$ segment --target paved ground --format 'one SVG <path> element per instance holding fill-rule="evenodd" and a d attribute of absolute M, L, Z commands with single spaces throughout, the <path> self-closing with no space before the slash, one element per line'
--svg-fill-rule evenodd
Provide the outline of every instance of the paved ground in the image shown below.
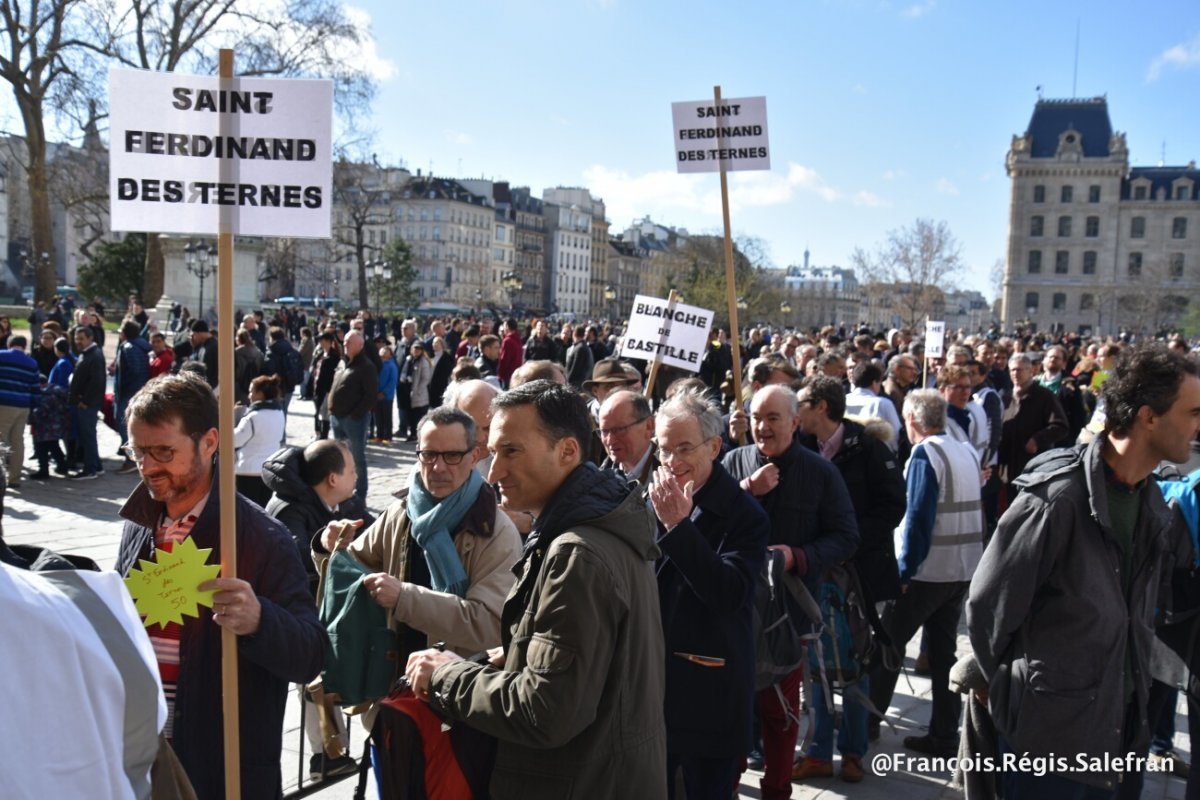
<path fill-rule="evenodd" d="M 3 521 L 4 537 L 11 543 L 40 544 L 59 551 L 87 555 L 106 568 L 114 563 L 121 530 L 116 511 L 137 482 L 137 474 L 122 476 L 114 473 L 120 462 L 116 456 L 117 434 L 101 425 L 100 444 L 107 474 L 95 481 L 73 482 L 56 478 L 43 484 L 24 478 L 20 489 L 7 495 Z M 869 775 L 864 782 L 852 786 L 835 778 L 796 784 L 793 796 L 805 798 L 915 798 L 929 800 L 962 796 L 950 787 L 947 773 L 889 772 L 886 778 Z M 885 729 L 873 753 L 903 753 L 902 737 L 920 732 L 928 716 L 930 689 L 929 680 L 912 676 L 911 682 L 902 676 L 889 715 L 897 730 Z M 390 493 L 403 485 L 414 461 L 413 446 L 398 443 L 389 447 L 370 445 L 367 452 L 371 480 L 367 503 L 374 511 L 384 508 L 391 500 Z M 283 769 L 285 792 L 298 788 L 298 767 L 304 766 L 303 780 L 307 783 L 307 755 L 299 762 L 301 744 L 299 706 L 292 693 L 285 728 Z M 288 441 L 301 446 L 312 439 L 311 403 L 294 400 L 288 426 Z M 1184 781 L 1157 775 L 1148 778 L 1145 797 L 1174 799 L 1183 797 Z M 346 780 L 318 791 L 317 796 L 331 800 L 349 800 L 353 794 L 352 780 Z M 739 797 L 760 798 L 757 773 L 745 774 Z M 1178 713 L 1178 749 L 1185 754 L 1190 750 L 1185 713 Z M 355 722 L 352 751 L 356 757 L 361 752 L 362 728 Z M 959 654 L 969 649 L 965 637 L 959 636 Z M 915 656 L 916 640 L 908 650 L 910 658 Z M 373 788 L 367 796 L 376 797 Z"/>

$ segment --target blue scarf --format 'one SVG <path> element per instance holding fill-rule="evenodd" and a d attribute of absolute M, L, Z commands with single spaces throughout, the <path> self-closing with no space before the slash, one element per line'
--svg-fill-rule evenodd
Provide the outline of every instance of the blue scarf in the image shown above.
<path fill-rule="evenodd" d="M 419 473 L 414 470 L 414 477 L 408 498 L 406 513 L 412 524 L 412 535 L 423 551 L 431 575 L 432 589 L 464 598 L 468 587 L 468 578 L 455 548 L 451 534 L 474 504 L 483 485 L 483 479 L 477 470 L 471 468 L 468 480 L 454 492 L 439 502 L 425 488 Z"/>

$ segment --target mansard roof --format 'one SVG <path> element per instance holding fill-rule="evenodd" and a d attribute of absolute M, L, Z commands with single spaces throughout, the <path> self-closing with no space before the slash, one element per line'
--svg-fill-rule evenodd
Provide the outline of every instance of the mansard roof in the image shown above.
<path fill-rule="evenodd" d="M 1054 158 L 1058 150 L 1060 135 L 1071 128 L 1080 134 L 1084 157 L 1107 157 L 1113 131 L 1108 113 L 1106 97 L 1083 99 L 1057 100 L 1038 100 L 1025 135 L 1032 139 L 1031 156 L 1035 158 Z"/>
<path fill-rule="evenodd" d="M 1158 199 L 1160 189 L 1165 189 L 1167 200 L 1175 200 L 1174 182 L 1181 178 L 1186 178 L 1192 181 L 1187 200 L 1191 201 L 1200 200 L 1200 173 L 1194 162 L 1186 166 L 1136 167 L 1131 168 L 1127 179 L 1122 182 L 1122 199 L 1128 199 L 1132 196 L 1131 183 L 1142 178 L 1150 180 L 1151 184 L 1149 194 L 1150 199 Z"/>

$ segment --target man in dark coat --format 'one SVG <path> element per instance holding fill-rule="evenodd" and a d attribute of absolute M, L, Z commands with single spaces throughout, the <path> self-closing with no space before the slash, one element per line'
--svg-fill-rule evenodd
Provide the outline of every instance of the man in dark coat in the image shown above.
<path fill-rule="evenodd" d="M 1056 446 L 1067 435 L 1068 425 L 1066 416 L 1054 393 L 1035 382 L 1031 358 L 1024 354 L 1015 354 L 1009 360 L 1009 371 L 1013 384 L 1013 400 L 1004 412 L 1000 448 L 1001 481 L 1008 487 L 1024 470 L 1027 463 L 1036 455 Z"/>
<path fill-rule="evenodd" d="M 667 797 L 676 797 L 676 770 L 681 769 L 687 797 L 726 800 L 736 792 L 740 765 L 750 744 L 755 671 L 752 615 L 757 574 L 762 570 L 770 524 L 765 513 L 716 460 L 721 450 L 723 426 L 719 407 L 703 394 L 695 391 L 679 393 L 660 408 L 656 422 L 657 438 L 664 465 L 658 469 L 649 496 L 658 520 L 658 544 L 664 555 L 658 562 L 658 586 L 666 648 Z"/>
<path fill-rule="evenodd" d="M 279 798 L 283 795 L 280 768 L 283 721 L 288 683 L 310 681 L 321 671 L 327 641 L 310 594 L 304 569 L 287 531 L 253 503 L 237 495 L 238 576 L 202 582 L 200 591 L 213 591 L 211 608 L 199 607 L 199 616 L 149 627 L 169 707 L 167 735 L 200 800 L 224 797 L 224 768 L 221 671 L 222 627 L 238 636 L 242 797 Z M 210 563 L 220 563 L 220 497 L 216 482 L 217 402 L 210 388 L 197 377 L 181 375 L 156 377 L 131 401 L 128 412 L 130 445 L 142 479 L 120 511 L 125 522 L 115 570 L 125 575 L 142 560 L 155 561 L 157 549 L 168 549 L 190 537 L 200 549 L 211 548 Z"/>
<path fill-rule="evenodd" d="M 860 541 L 852 503 L 838 468 L 793 439 L 798 423 L 797 395 L 786 386 L 772 385 L 763 387 L 752 399 L 751 414 L 755 444 L 739 447 L 727 453 L 722 464 L 747 492 L 757 498 L 771 520 L 769 548 L 783 552 L 786 570 L 798 576 L 814 596 L 824 568 L 852 557 Z M 764 800 L 777 800 L 790 797 L 793 755 L 799 727 L 790 721 L 799 714 L 799 691 L 803 670 L 800 666 L 777 685 L 760 692 L 757 698 L 762 725 L 765 772 L 761 787 Z M 792 618 L 803 619 L 803 612 L 793 605 Z M 782 708 L 777 688 L 788 705 Z"/>
<path fill-rule="evenodd" d="M 69 394 L 69 404 L 73 410 L 78 424 L 78 440 L 81 471 L 71 478 L 83 480 L 97 478 L 103 471 L 97 443 L 97 416 L 104 404 L 106 383 L 105 359 L 99 345 L 94 342 L 92 328 L 85 326 L 75 328 L 74 341 L 79 354 L 79 359 L 71 375 Z"/>
<path fill-rule="evenodd" d="M 569 384 L 577 389 L 583 388 L 584 382 L 590 379 L 592 375 L 594 360 L 592 352 L 585 341 L 586 333 L 586 326 L 580 325 L 575 328 L 573 336 L 573 343 L 567 351 L 566 356 L 566 364 L 567 380 Z"/>

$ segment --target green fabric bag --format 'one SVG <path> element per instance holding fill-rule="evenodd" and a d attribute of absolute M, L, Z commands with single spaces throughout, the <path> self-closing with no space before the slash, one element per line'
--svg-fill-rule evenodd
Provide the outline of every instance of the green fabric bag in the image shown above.
<path fill-rule="evenodd" d="M 372 572 L 343 550 L 336 550 L 328 561 L 319 616 L 328 633 L 329 642 L 322 676 L 324 691 L 335 696 L 339 705 L 355 705 L 385 697 L 390 691 L 399 667 L 399 645 L 395 633 L 387 627 L 387 612 L 373 601 L 362 580 Z"/>

